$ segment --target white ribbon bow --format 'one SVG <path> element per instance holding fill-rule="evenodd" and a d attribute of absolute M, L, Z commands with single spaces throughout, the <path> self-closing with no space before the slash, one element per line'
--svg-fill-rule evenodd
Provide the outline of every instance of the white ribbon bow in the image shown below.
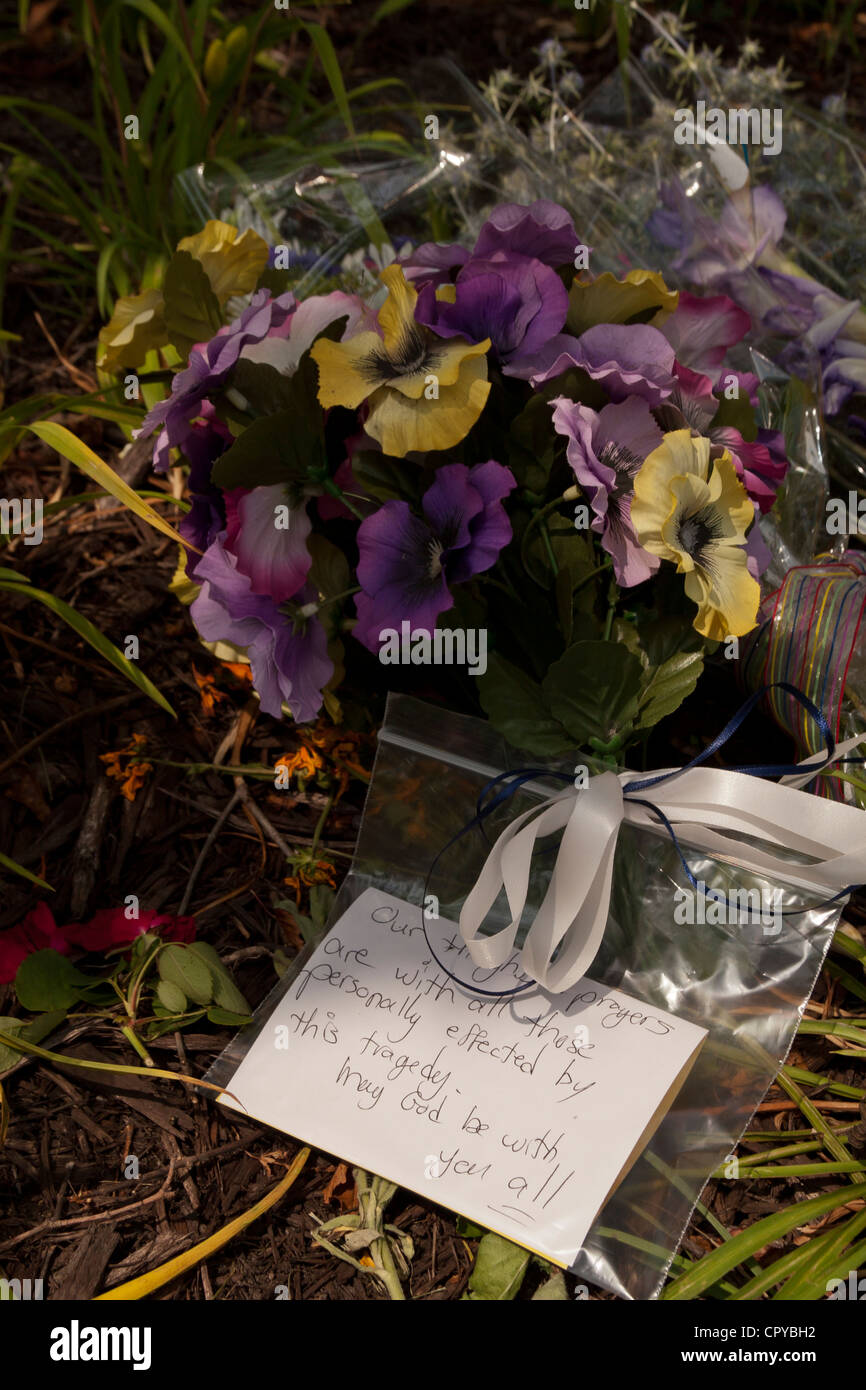
<path fill-rule="evenodd" d="M 862 742 L 866 735 L 859 735 L 838 745 L 830 762 L 822 753 L 797 764 L 803 770 L 776 783 L 745 773 L 702 767 L 644 774 L 607 772 L 592 777 L 585 789 L 568 788 L 519 816 L 501 832 L 464 904 L 458 926 L 475 965 L 492 970 L 502 965 L 511 955 L 526 901 L 535 839 L 561 829 L 563 833 L 548 888 L 526 936 L 520 960 L 522 970 L 547 990 L 559 994 L 583 977 L 600 947 L 608 917 L 614 858 L 620 826 L 623 822 L 666 833 L 649 808 L 628 796 L 629 785 L 663 776 L 668 780 L 636 792 L 663 812 L 683 842 L 749 871 L 776 878 L 825 899 L 866 881 L 866 820 L 860 809 L 798 790 L 824 768 Z M 482 924 L 504 886 L 512 921 L 492 935 L 480 935 Z M 795 862 L 742 842 L 740 835 L 754 836 L 769 845 L 810 856 L 812 862 Z"/>

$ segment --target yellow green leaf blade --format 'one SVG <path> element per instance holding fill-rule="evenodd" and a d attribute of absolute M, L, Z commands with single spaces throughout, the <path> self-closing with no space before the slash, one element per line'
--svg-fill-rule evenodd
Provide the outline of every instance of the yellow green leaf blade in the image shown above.
<path fill-rule="evenodd" d="M 0 852 L 0 866 L 10 871 L 27 879 L 35 885 L 53 892 L 52 886 L 36 875 L 31 872 L 11 858 Z"/>
<path fill-rule="evenodd" d="M 38 421 L 26 426 L 38 437 L 79 468 L 94 481 L 155 529 L 184 546 L 189 545 L 178 532 L 130 487 L 80 439 L 62 425 L 48 421 Z"/>
<path fill-rule="evenodd" d="M 132 662 L 91 622 L 55 595 L 28 585 L 0 580 L 0 589 L 37 600 L 52 611 L 72 628 L 80 637 L 91 645 L 103 658 L 160 707 L 176 718 L 176 714 L 171 705 L 149 678 Z"/>

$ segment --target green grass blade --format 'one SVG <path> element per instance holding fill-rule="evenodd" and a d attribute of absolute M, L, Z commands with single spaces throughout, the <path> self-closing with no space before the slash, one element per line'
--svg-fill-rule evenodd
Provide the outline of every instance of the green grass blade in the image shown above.
<path fill-rule="evenodd" d="M 136 9 L 154 24 L 163 34 L 167 41 L 176 51 L 183 65 L 187 70 L 205 108 L 207 97 L 201 79 L 186 45 L 177 29 L 165 13 L 151 0 L 118 0 L 121 5 Z"/>
<path fill-rule="evenodd" d="M 12 872 L 25 878 L 38 887 L 51 891 L 55 891 L 52 886 L 36 875 L 1 852 L 0 853 L 0 866 Z"/>
<path fill-rule="evenodd" d="M 812 1301 L 824 1297 L 827 1291 L 826 1284 L 830 1278 L 841 1277 L 851 1268 L 858 1268 L 857 1249 L 844 1253 L 866 1226 L 866 1207 L 848 1221 L 826 1233 L 830 1239 L 815 1250 L 816 1240 L 810 1240 L 805 1247 L 812 1255 L 812 1259 L 804 1262 L 773 1297 L 780 1301 Z M 845 1263 L 843 1271 L 839 1269 L 843 1259 L 852 1263 Z"/>
<path fill-rule="evenodd" d="M 804 1200 L 760 1220 L 699 1260 L 689 1271 L 673 1280 L 663 1292 L 662 1299 L 679 1301 L 696 1298 L 725 1275 L 774 1241 L 845 1204 L 860 1199 L 866 1200 L 866 1182 Z"/>
<path fill-rule="evenodd" d="M 111 641 L 87 619 L 64 601 L 52 594 L 26 584 L 0 580 L 0 590 L 37 600 L 52 611 L 65 622 L 109 663 L 141 691 L 173 717 L 177 717 L 172 707 L 158 689 L 138 667 L 134 662 L 129 661 Z"/>
<path fill-rule="evenodd" d="M 342 119 L 350 136 L 354 139 L 356 135 L 349 102 L 338 59 L 332 41 L 323 26 L 314 22 L 309 22 L 304 25 L 310 35 L 331 89 Z"/>
<path fill-rule="evenodd" d="M 84 443 L 63 426 L 49 421 L 40 421 L 26 426 L 38 437 L 81 469 L 85 474 L 154 528 L 185 547 L 187 543 L 177 531 L 145 502 L 106 464 Z"/>
<path fill-rule="evenodd" d="M 760 1297 L 774 1287 L 789 1278 L 793 1278 L 804 1268 L 820 1258 L 823 1251 L 827 1249 L 836 1238 L 835 1229 L 815 1236 L 785 1254 L 757 1274 L 732 1295 L 733 1301 L 751 1301 Z"/>

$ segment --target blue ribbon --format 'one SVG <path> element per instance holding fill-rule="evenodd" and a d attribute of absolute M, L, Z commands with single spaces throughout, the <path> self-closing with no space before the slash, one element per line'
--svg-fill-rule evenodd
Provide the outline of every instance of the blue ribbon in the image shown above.
<path fill-rule="evenodd" d="M 827 749 L 826 759 L 815 767 L 815 776 L 834 759 L 836 744 L 831 728 L 824 714 L 805 693 L 788 682 L 780 681 L 765 685 L 750 696 L 707 747 L 682 768 L 629 782 L 624 786 L 623 797 L 649 809 L 668 833 L 687 878 L 694 889 L 715 902 L 731 905 L 726 895 L 705 892 L 705 888 L 692 872 L 672 824 L 659 807 L 650 801 L 635 795 L 705 763 L 725 745 L 769 691 L 775 688 L 783 689 L 799 703 L 818 727 Z M 440 860 L 457 842 L 474 829 L 478 828 L 489 845 L 484 822 L 527 782 L 543 777 L 570 783 L 575 780 L 572 774 L 544 768 L 523 768 L 501 773 L 486 783 L 478 796 L 475 815 L 438 851 L 427 873 L 423 895 L 425 903 L 431 879 Z M 459 979 L 437 956 L 429 937 L 423 905 L 421 919 L 427 947 L 439 968 L 462 988 L 489 997 L 500 998 L 519 994 L 536 986 L 534 979 L 509 990 L 493 991 Z M 783 764 L 743 764 L 725 769 L 766 779 L 795 775 L 803 771 L 799 763 Z M 794 916 L 832 904 L 863 885 L 852 885 L 833 896 L 809 907 L 781 911 L 779 915 Z M 845 758 L 844 762 L 865 762 L 865 758 Z"/>

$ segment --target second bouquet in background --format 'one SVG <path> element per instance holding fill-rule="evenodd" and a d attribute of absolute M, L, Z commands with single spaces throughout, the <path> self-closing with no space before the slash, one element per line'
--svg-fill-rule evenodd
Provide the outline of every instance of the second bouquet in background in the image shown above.
<path fill-rule="evenodd" d="M 170 343 L 186 361 L 138 433 L 155 438 L 154 467 L 187 464 L 191 508 L 180 528 L 190 545 L 185 564 L 190 613 L 201 638 L 245 654 L 263 710 L 304 722 L 331 706 L 355 654 L 372 653 L 386 666 L 461 665 L 475 678 L 481 707 L 515 746 L 548 758 L 582 747 L 612 755 L 639 738 L 694 690 L 711 644 L 738 639 L 755 627 L 766 551 L 758 526 L 788 468 L 782 435 L 760 427 L 756 376 L 730 366 L 727 353 L 749 332 L 750 317 L 727 297 L 677 294 L 651 269 L 591 275 L 590 253 L 564 207 L 542 200 L 496 207 L 472 246 L 429 244 L 404 249 L 379 271 L 370 296 L 334 290 L 297 300 L 274 249 L 255 234 L 214 222 L 179 246 L 160 291 L 122 303 L 103 336 L 103 364 L 109 369 L 136 367 L 146 351 Z"/>

